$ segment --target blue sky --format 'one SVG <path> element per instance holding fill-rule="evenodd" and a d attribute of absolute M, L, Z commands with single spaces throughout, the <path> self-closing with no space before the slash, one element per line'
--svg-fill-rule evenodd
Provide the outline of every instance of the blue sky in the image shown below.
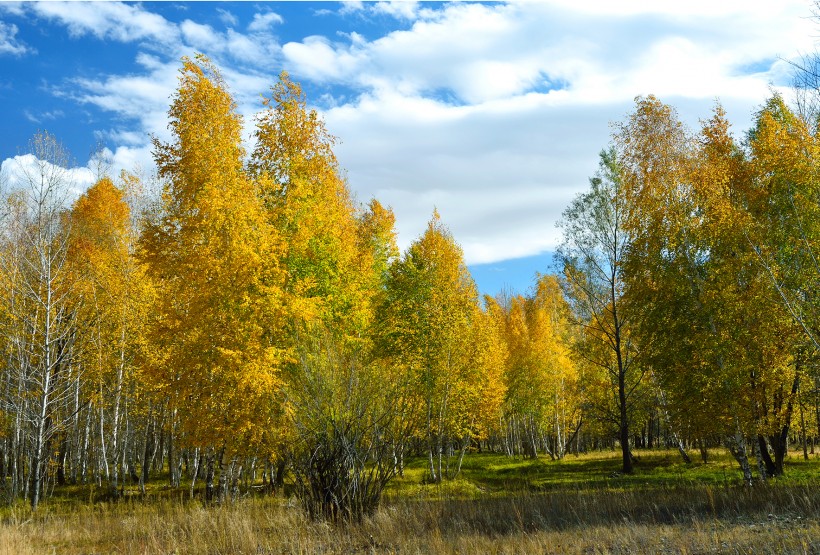
<path fill-rule="evenodd" d="M 584 189 L 610 136 L 610 123 L 624 118 L 637 95 L 654 94 L 677 107 L 682 119 L 694 128 L 719 98 L 741 136 L 755 111 L 775 89 L 789 97 L 790 61 L 814 49 L 817 26 L 807 0 L 639 1 L 547 0 L 514 3 L 288 2 L 0 3 L 0 101 L 3 111 L 0 155 L 5 183 L 12 186 L 29 138 L 43 128 L 62 140 L 76 159 L 75 188 L 80 191 L 90 183 L 89 156 L 99 142 L 108 149 L 114 170 L 140 168 L 148 176 L 152 169 L 150 135 L 168 139 L 166 112 L 182 56 L 202 52 L 218 63 L 249 127 L 263 95 L 284 68 L 305 87 L 310 103 L 322 113 L 331 132 L 341 139 L 336 151 L 356 197 L 363 202 L 375 197 L 395 210 L 400 246 L 405 248 L 423 229 L 436 208 L 461 245 L 481 291 L 495 295 L 502 287 L 524 293 L 536 272 L 550 271 L 550 254 L 561 239 L 555 222 L 574 195 Z"/>

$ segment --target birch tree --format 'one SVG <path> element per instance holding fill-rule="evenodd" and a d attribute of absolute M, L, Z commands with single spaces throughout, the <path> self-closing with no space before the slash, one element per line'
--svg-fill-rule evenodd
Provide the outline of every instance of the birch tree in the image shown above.
<path fill-rule="evenodd" d="M 140 254 L 159 290 L 151 334 L 157 363 L 151 371 L 156 384 L 167 395 L 177 413 L 188 445 L 207 450 L 209 467 L 228 463 L 226 458 L 267 441 L 271 427 L 271 404 L 279 389 L 282 352 L 278 344 L 284 313 L 275 229 L 269 226 L 254 186 L 244 171 L 240 117 L 218 71 L 206 58 L 184 59 L 180 75 L 180 85 L 169 112 L 174 140 L 169 145 L 156 141 L 154 154 L 161 178 L 165 180 L 163 215 L 155 221 L 149 222 L 141 237 Z"/>
<path fill-rule="evenodd" d="M 66 263 L 70 222 L 65 213 L 72 183 L 69 171 L 70 161 L 66 150 L 47 132 L 34 137 L 29 146 L 30 154 L 19 159 L 16 178 L 18 188 L 8 194 L 3 234 L 3 250 L 0 265 L 4 287 L 2 300 L 5 319 L 6 386 L 8 391 L 4 409 L 13 419 L 14 449 L 18 451 L 12 478 L 12 495 L 17 495 L 21 487 L 35 510 L 42 496 L 51 440 L 60 430 L 63 423 L 57 411 L 70 396 L 70 386 L 78 369 L 73 365 L 75 353 L 75 307 L 71 301 L 72 284 Z"/>
<path fill-rule="evenodd" d="M 575 322 L 582 330 L 582 343 L 576 351 L 586 364 L 602 372 L 609 385 L 609 402 L 597 408 L 605 410 L 602 417 L 611 419 L 617 428 L 622 454 L 622 471 L 628 474 L 634 470 L 630 448 L 630 417 L 645 371 L 637 362 L 636 346 L 631 337 L 632 315 L 624 307 L 626 283 L 623 266 L 630 244 L 630 237 L 625 228 L 627 209 L 618 161 L 613 150 L 601 152 L 598 174 L 590 180 L 590 190 L 578 196 L 564 212 L 559 224 L 563 231 L 563 241 L 558 250 L 558 260 L 563 268 L 564 286 L 574 314 Z"/>
<path fill-rule="evenodd" d="M 476 287 L 463 261 L 462 251 L 435 213 L 425 232 L 390 269 L 384 299 L 379 309 L 377 338 L 379 353 L 391 362 L 395 373 L 394 379 L 406 387 L 397 403 L 405 402 L 412 407 L 417 427 L 416 432 L 426 445 L 430 478 L 436 483 L 459 472 L 461 457 L 472 439 L 482 435 L 490 422 L 497 421 L 503 396 L 502 374 L 504 361 L 499 335 L 492 322 L 479 308 Z M 449 468 L 450 455 L 457 451 L 460 455 L 454 469 Z"/>

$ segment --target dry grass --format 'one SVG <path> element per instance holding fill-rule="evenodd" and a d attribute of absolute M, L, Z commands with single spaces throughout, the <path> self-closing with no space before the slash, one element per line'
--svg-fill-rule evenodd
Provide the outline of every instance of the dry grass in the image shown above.
<path fill-rule="evenodd" d="M 51 553 L 196 554 L 478 553 L 820 553 L 820 498 L 815 487 L 795 487 L 677 489 L 645 491 L 572 491 L 489 499 L 395 500 L 361 523 L 344 527 L 309 521 L 295 504 L 275 500 L 246 499 L 232 505 L 217 507 L 167 502 L 83 505 L 68 513 L 9 514 L 0 530 L 0 553 L 39 554 Z"/>
<path fill-rule="evenodd" d="M 93 493 L 69 488 L 44 503 L 36 516 L 23 504 L 0 510 L 0 554 L 225 554 L 500 553 L 820 553 L 820 475 L 816 461 L 793 460 L 787 477 L 751 488 L 743 487 L 727 461 L 718 460 L 708 465 L 680 465 L 670 453 L 646 454 L 635 477 L 611 477 L 612 462 L 603 454 L 554 463 L 539 461 L 516 461 L 493 455 L 476 455 L 465 462 L 465 474 L 456 482 L 445 487 L 422 484 L 422 471 L 411 465 L 405 478 L 398 480 L 379 512 L 362 522 L 341 527 L 309 520 L 296 501 L 280 498 L 248 498 L 221 507 L 170 499 L 179 492 L 159 489 L 144 502 L 132 496 L 119 503 L 92 503 Z"/>

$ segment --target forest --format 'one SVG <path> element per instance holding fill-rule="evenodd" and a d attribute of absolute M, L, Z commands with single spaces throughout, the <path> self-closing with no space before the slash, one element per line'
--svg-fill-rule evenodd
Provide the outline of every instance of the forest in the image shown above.
<path fill-rule="evenodd" d="M 537 275 L 530 291 L 480 297 L 457 242 L 437 213 L 404 253 L 397 248 L 392 211 L 375 200 L 358 203 L 333 152 L 335 140 L 298 85 L 283 72 L 254 122 L 251 150 L 243 147 L 243 122 L 217 66 L 199 56 L 183 60 L 168 114 L 171 143 L 154 139 L 155 176 L 125 172 L 113 177 L 101 163 L 96 183 L 76 198 L 68 178 L 69 157 L 56 138 L 44 131 L 27 147 L 36 163 L 18 167 L 17 188 L 3 187 L 0 227 L 0 497 L 10 506 L 24 499 L 34 509 L 58 488 L 94 483 L 112 501 L 159 480 L 190 498 L 225 504 L 250 491 L 281 491 L 286 485 L 311 519 L 354 522 L 374 513 L 388 485 L 413 467 L 424 483 L 444 484 L 457 478 L 475 453 L 559 463 L 567 457 L 617 449 L 610 471 L 628 477 L 640 462 L 639 450 L 675 448 L 684 464 L 730 452 L 738 482 L 749 488 L 789 472 L 788 457 L 806 457 L 820 449 L 820 261 L 820 140 L 816 119 L 775 93 L 758 109 L 752 127 L 737 140 L 719 103 L 695 132 L 681 123 L 674 108 L 652 96 L 639 97 L 601 152 L 598 170 L 563 213 L 555 274 Z"/>

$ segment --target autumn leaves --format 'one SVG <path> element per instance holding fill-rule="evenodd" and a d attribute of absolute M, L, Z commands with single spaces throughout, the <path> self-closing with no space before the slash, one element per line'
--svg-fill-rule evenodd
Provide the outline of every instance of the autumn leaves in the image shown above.
<path fill-rule="evenodd" d="M 663 428 L 667 441 L 729 446 L 750 481 L 753 455 L 765 475 L 781 473 L 794 411 L 803 415 L 817 342 L 818 145 L 814 132 L 776 96 L 763 107 L 745 145 L 735 143 L 721 109 L 693 136 L 678 122 L 674 110 L 652 97 L 638 99 L 635 111 L 619 126 L 588 189 L 563 212 L 562 276 L 540 276 L 529 294 L 480 299 L 458 245 L 437 214 L 403 255 L 396 248 L 393 213 L 374 199 L 364 206 L 354 201 L 333 152 L 334 141 L 296 83 L 283 74 L 256 120 L 251 154 L 243 148 L 242 120 L 217 68 L 202 58 L 185 59 L 169 113 L 172 141 L 153 143 L 162 194 L 135 210 L 144 185 L 138 176 L 102 177 L 68 211 L 56 140 L 40 136 L 35 154 L 45 162 L 24 176 L 28 188 L 6 196 L 0 247 L 2 351 L 2 462 L 10 499 L 25 495 L 36 507 L 46 483 L 97 480 L 116 497 L 126 476 L 144 485 L 153 470 L 167 469 L 171 486 L 204 481 L 206 497 L 226 497 L 263 470 L 266 483 L 277 488 L 286 470 L 308 513 L 333 519 L 358 518 L 374 510 L 384 487 L 410 455 L 425 456 L 429 482 L 457 477 L 465 452 L 478 446 L 531 457 L 546 453 L 554 458 L 617 438 L 626 472 L 632 469 L 636 427 Z"/>
<path fill-rule="evenodd" d="M 816 357 L 817 306 L 814 293 L 817 286 L 818 207 L 817 140 L 805 121 L 791 113 L 781 97 L 775 96 L 762 107 L 744 145 L 734 141 L 723 110 L 718 106 L 697 135 L 689 133 L 679 121 L 673 108 L 652 97 L 637 99 L 635 111 L 615 129 L 612 149 L 601 154 L 601 170 L 588 192 L 573 203 L 564 216 L 565 241 L 561 254 L 569 293 L 586 333 L 587 353 L 600 352 L 603 356 L 583 357 L 608 374 L 617 398 L 624 471 L 630 472 L 629 431 L 641 409 L 641 399 L 652 399 L 675 438 L 685 436 L 706 445 L 720 437 L 739 461 L 747 482 L 752 479 L 749 457 L 756 456 L 762 478 L 781 473 L 793 415 L 799 405 L 800 385 L 818 376 L 807 373 L 807 360 Z"/>
<path fill-rule="evenodd" d="M 241 123 L 217 70 L 204 59 L 184 61 L 179 90 L 170 109 L 173 144 L 155 143 L 159 174 L 166 182 L 161 210 L 145 227 L 138 252 L 157 291 L 157 308 L 149 342 L 156 351 L 153 375 L 177 421 L 181 441 L 204 450 L 215 461 L 257 453 L 289 462 L 308 511 L 336 518 L 371 511 L 385 482 L 399 469 L 396 465 L 414 436 L 428 445 L 433 480 L 440 479 L 454 443 L 461 454 L 496 421 L 503 395 L 501 376 L 503 353 L 491 319 L 482 310 L 459 249 L 437 218 L 403 258 L 396 261 L 392 213 L 373 200 L 366 209 L 354 204 L 332 151 L 333 140 L 316 113 L 307 109 L 300 88 L 283 74 L 257 123 L 256 144 L 247 165 L 241 145 Z"/>

